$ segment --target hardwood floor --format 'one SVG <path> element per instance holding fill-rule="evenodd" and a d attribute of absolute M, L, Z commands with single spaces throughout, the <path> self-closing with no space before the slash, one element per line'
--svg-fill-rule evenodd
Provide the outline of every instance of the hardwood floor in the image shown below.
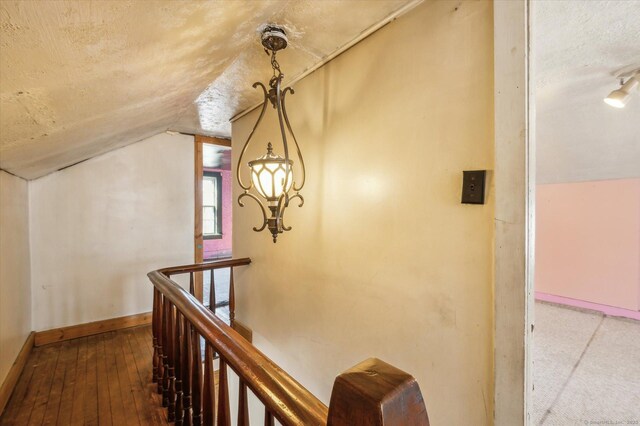
<path fill-rule="evenodd" d="M 156 385 L 151 383 L 152 355 L 151 326 L 141 326 L 34 348 L 4 412 L 0 418 L 0 425 L 115 425 L 167 425 L 165 409 L 161 408 L 160 397 L 154 391 Z"/>

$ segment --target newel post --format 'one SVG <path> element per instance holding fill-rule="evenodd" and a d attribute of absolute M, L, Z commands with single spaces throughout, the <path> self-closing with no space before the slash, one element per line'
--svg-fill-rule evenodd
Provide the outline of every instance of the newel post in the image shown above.
<path fill-rule="evenodd" d="M 418 426 L 429 426 L 429 422 L 425 404 L 418 384 L 412 376 L 376 358 L 370 358 L 349 369 L 337 377 L 334 383 L 330 402 L 327 426 L 403 426 L 407 425 Z"/>

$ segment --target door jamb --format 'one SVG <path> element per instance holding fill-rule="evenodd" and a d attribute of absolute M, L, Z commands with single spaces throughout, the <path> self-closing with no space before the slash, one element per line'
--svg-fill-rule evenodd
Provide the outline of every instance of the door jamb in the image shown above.
<path fill-rule="evenodd" d="M 496 0 L 494 4 L 494 64 L 495 152 L 495 276 L 494 301 L 495 305 L 494 364 L 494 424 L 498 426 L 527 425 L 530 421 L 530 399 L 532 388 L 532 363 L 530 352 L 533 333 L 533 285 L 535 218 L 535 110 L 532 73 L 533 58 L 530 34 L 533 2 L 529 0 L 515 1 Z"/>

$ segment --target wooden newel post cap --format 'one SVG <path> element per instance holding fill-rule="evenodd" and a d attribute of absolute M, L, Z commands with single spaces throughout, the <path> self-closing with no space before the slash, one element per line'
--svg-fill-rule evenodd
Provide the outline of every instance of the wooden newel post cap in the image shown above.
<path fill-rule="evenodd" d="M 360 363 L 338 376 L 334 382 L 329 409 L 327 426 L 356 426 L 360 425 L 373 426 L 430 426 L 425 404 L 418 384 L 412 376 L 401 370 L 376 358 L 371 358 Z"/>

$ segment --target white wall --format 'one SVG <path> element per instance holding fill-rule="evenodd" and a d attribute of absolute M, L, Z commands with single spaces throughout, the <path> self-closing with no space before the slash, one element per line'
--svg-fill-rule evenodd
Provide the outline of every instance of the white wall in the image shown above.
<path fill-rule="evenodd" d="M 29 250 L 29 224 L 28 185 L 26 181 L 0 170 L 0 384 L 4 382 L 7 374 L 31 330 L 31 300 Z"/>
<path fill-rule="evenodd" d="M 37 331 L 151 311 L 152 287 L 145 274 L 156 268 L 193 262 L 194 142 L 191 136 L 173 135 L 163 133 L 30 182 L 33 328 Z"/>
<path fill-rule="evenodd" d="M 259 210 L 248 201 L 244 209 L 234 205 L 234 257 L 250 256 L 254 263 L 237 271 L 238 318 L 253 329 L 256 344 L 311 391 L 327 403 L 335 375 L 368 357 L 376 356 L 413 374 L 420 384 L 433 425 L 492 424 L 493 414 L 493 290 L 494 198 L 490 178 L 487 205 L 461 205 L 460 198 L 462 170 L 493 169 L 494 154 L 493 101 L 493 19 L 491 2 L 427 2 L 387 26 L 295 85 L 296 94 L 288 97 L 288 106 L 308 167 L 308 183 L 303 192 L 306 200 L 304 208 L 290 207 L 285 221 L 294 228 L 273 245 L 269 233 L 256 234 L 251 228 L 260 222 Z M 256 110 L 233 124 L 234 161 L 257 116 Z M 266 141 L 278 142 L 276 125 L 270 120 L 254 136 L 260 147 L 248 153 L 247 161 L 264 153 Z"/>

